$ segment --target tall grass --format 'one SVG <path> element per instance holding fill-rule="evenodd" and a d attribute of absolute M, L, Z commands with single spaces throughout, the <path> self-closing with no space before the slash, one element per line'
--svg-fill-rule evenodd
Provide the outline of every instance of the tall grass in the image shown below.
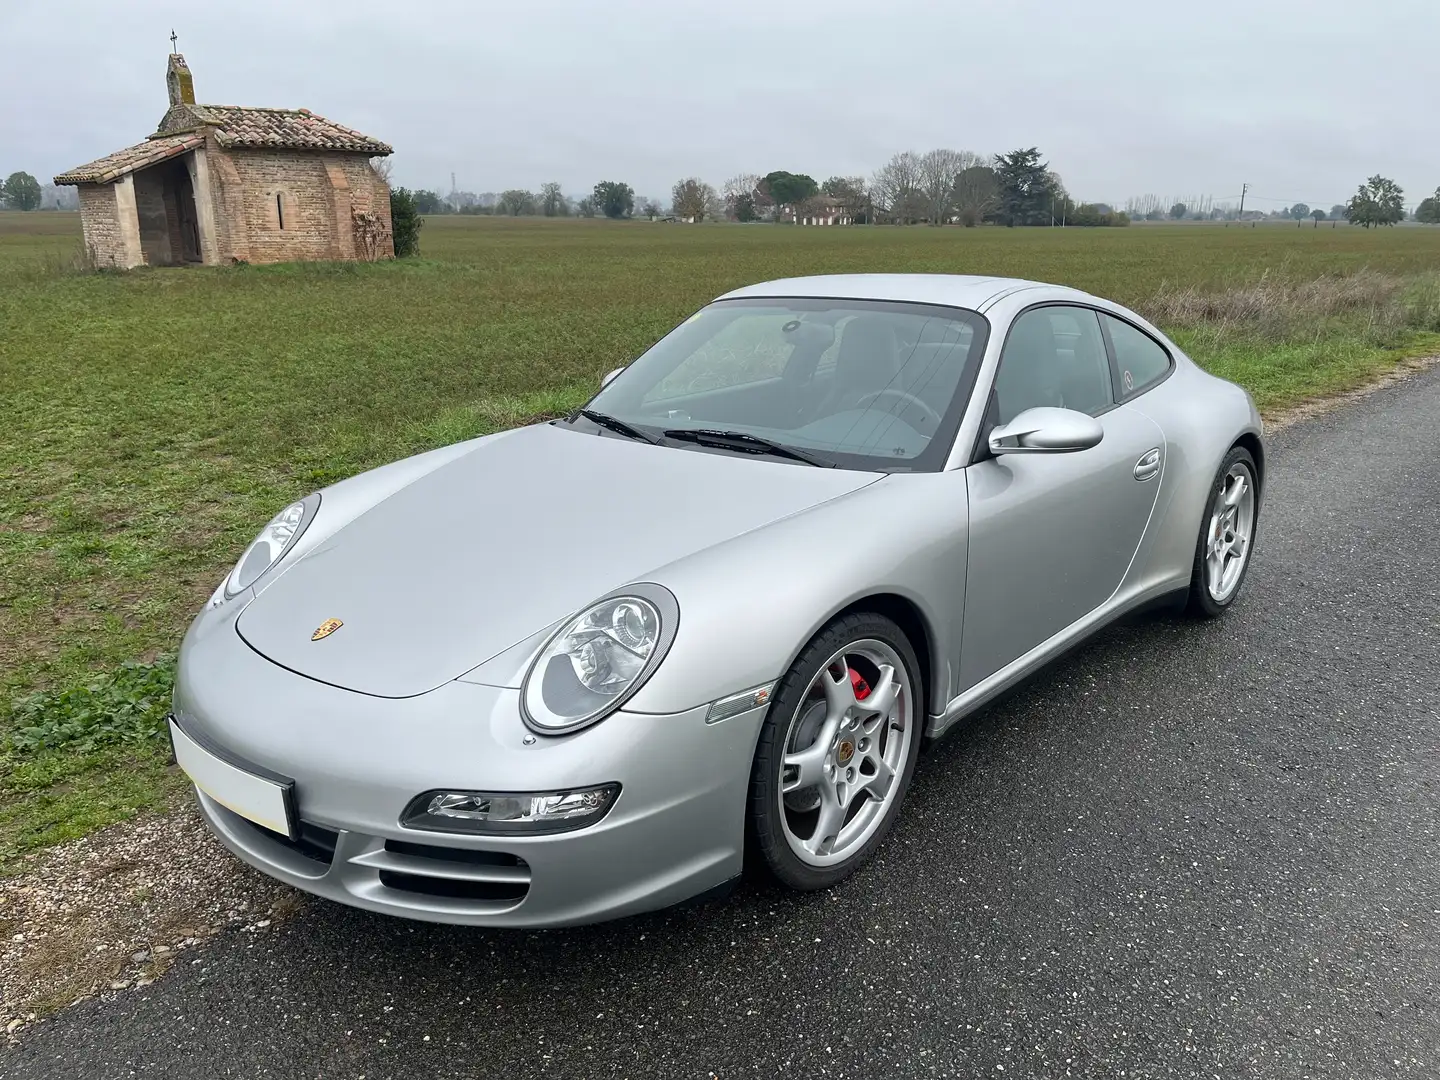
<path fill-rule="evenodd" d="M 1440 273 L 1407 276 L 1384 273 L 1367 268 L 1348 275 L 1327 275 L 1304 281 L 1263 273 L 1254 280 L 1217 290 L 1200 288 L 1194 285 L 1162 283 L 1156 293 L 1138 307 L 1157 325 L 1192 332 L 1214 347 L 1222 347 L 1238 339 L 1272 343 L 1290 343 L 1319 339 L 1342 332 L 1379 346 L 1392 346 L 1412 332 L 1440 332 Z"/>

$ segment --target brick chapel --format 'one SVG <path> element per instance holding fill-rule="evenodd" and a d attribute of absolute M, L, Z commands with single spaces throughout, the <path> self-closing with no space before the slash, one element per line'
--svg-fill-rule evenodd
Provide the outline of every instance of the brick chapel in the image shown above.
<path fill-rule="evenodd" d="M 394 257 L 388 184 L 370 165 L 370 158 L 391 155 L 391 146 L 303 109 L 296 110 L 196 104 L 192 75 L 182 55 L 169 55 L 167 78 L 170 105 L 156 132 L 140 143 L 54 177 L 55 184 L 77 186 L 85 245 L 95 266 L 125 268 L 147 265 L 262 263 L 308 260 L 369 260 Z"/>

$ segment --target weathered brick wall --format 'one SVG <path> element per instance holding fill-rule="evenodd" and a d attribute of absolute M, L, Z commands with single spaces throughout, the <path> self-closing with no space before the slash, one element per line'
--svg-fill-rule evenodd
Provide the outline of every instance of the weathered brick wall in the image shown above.
<path fill-rule="evenodd" d="M 231 154 L 218 146 L 212 131 L 206 131 L 206 155 L 210 181 L 217 261 L 223 264 L 235 261 L 251 261 L 251 253 L 245 217 L 245 186 Z"/>
<path fill-rule="evenodd" d="M 250 252 L 249 261 L 256 263 L 335 259 L 345 255 L 337 249 L 331 185 L 322 154 L 278 151 L 231 151 L 231 156 L 242 186 L 244 226 Z"/>
<path fill-rule="evenodd" d="M 383 225 L 384 237 L 379 254 L 380 258 L 394 258 L 392 221 L 389 202 L 390 190 L 384 180 L 376 174 L 367 157 L 356 154 L 336 155 L 348 180 L 355 212 L 373 212 L 379 217 Z"/>
<path fill-rule="evenodd" d="M 393 257 L 393 243 L 390 238 L 389 191 L 362 155 L 333 152 L 221 149 L 212 138 L 206 141 L 220 261 L 241 260 L 254 263 L 357 258 L 353 213 L 362 209 L 382 215 L 385 235 L 381 257 Z"/>
<path fill-rule="evenodd" d="M 82 184 L 77 186 L 84 240 L 94 264 L 101 267 L 124 266 L 125 256 L 124 245 L 119 223 L 114 185 Z"/>

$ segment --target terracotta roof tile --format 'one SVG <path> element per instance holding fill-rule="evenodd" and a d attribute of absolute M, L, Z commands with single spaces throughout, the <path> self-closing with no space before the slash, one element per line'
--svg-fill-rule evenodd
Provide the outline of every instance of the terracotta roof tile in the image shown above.
<path fill-rule="evenodd" d="M 296 110 L 232 106 L 200 105 L 192 107 L 202 122 L 214 126 L 218 145 L 228 148 L 279 148 L 333 150 L 365 153 L 376 157 L 393 153 L 389 145 L 303 109 Z"/>
<path fill-rule="evenodd" d="M 116 180 L 127 173 L 148 167 L 203 145 L 203 136 L 197 133 L 185 133 L 149 139 L 142 143 L 123 149 L 54 177 L 53 182 L 58 185 L 75 185 L 83 183 L 106 183 Z"/>

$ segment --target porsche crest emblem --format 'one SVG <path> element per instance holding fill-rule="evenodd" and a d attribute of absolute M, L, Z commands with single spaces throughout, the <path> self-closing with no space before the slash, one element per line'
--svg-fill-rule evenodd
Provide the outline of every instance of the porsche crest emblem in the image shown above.
<path fill-rule="evenodd" d="M 313 641 L 318 641 L 332 634 L 344 624 L 341 619 L 332 618 L 324 621 L 313 633 L 311 639 Z"/>

